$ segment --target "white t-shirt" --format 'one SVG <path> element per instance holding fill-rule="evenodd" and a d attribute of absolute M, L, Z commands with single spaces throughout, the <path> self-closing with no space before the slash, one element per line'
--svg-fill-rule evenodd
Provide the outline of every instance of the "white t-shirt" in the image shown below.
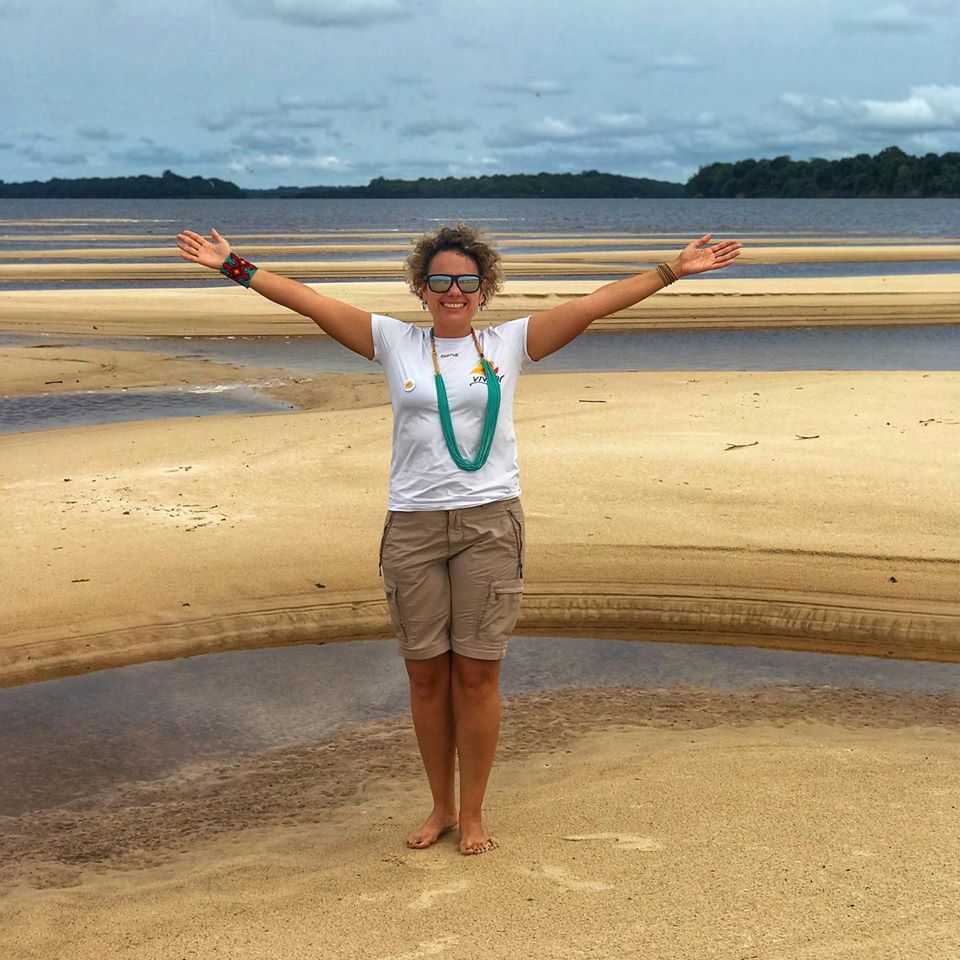
<path fill-rule="evenodd" d="M 501 404 L 492 447 L 485 465 L 475 472 L 458 469 L 447 448 L 440 421 L 429 330 L 390 317 L 373 314 L 374 361 L 383 365 L 389 387 L 393 412 L 393 438 L 388 508 L 395 511 L 448 510 L 469 507 L 519 496 L 520 492 L 513 410 L 515 390 L 520 371 L 531 361 L 526 351 L 527 317 L 477 331 L 479 342 L 498 377 L 501 389 Z M 471 335 L 463 338 L 436 338 L 438 362 L 446 390 L 455 437 L 463 455 L 473 460 L 479 444 L 489 395 L 479 355 Z"/>

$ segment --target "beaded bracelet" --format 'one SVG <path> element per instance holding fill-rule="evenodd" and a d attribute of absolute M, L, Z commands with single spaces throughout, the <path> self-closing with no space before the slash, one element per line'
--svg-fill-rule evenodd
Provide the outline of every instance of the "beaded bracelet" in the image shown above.
<path fill-rule="evenodd" d="M 220 267 L 220 273 L 226 277 L 248 288 L 258 268 L 253 264 L 231 252 Z"/>
<path fill-rule="evenodd" d="M 655 267 L 664 285 L 667 286 L 675 282 L 679 279 L 667 263 L 662 263 Z"/>

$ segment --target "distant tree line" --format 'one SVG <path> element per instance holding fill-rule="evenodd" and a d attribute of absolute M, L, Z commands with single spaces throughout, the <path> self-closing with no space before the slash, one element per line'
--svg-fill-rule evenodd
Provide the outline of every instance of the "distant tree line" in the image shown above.
<path fill-rule="evenodd" d="M 680 197 L 799 198 L 960 197 L 960 153 L 930 154 L 920 157 L 911 156 L 896 147 L 888 147 L 872 157 L 867 154 L 831 161 L 819 158 L 796 162 L 788 156 L 705 165 L 685 185 L 642 178 L 633 178 L 590 170 L 579 173 L 492 175 L 476 177 L 421 178 L 411 181 L 377 177 L 364 186 L 279 187 L 265 190 L 240 188 L 232 182 L 197 176 L 186 178 L 167 170 L 161 177 L 142 176 L 109 178 L 53 179 L 46 182 L 6 183 L 0 179 L 0 198 L 75 198 L 126 199 L 178 198 L 379 198 L 676 198 Z"/>
<path fill-rule="evenodd" d="M 6 183 L 0 179 L 0 198 L 38 198 L 79 199 L 83 198 L 106 199 L 244 198 L 246 192 L 230 181 L 197 176 L 186 178 L 167 170 L 159 177 L 143 175 L 126 177 L 66 179 L 56 178 L 43 182 Z"/>
<path fill-rule="evenodd" d="M 911 156 L 892 145 L 872 157 L 864 154 L 832 161 L 817 158 L 797 162 L 787 156 L 758 160 L 749 159 L 731 163 L 716 163 L 703 167 L 686 184 L 686 195 L 691 197 L 770 198 L 879 198 L 960 197 L 960 153 L 930 154 L 920 157 Z"/>
<path fill-rule="evenodd" d="M 364 187 L 309 187 L 300 189 L 285 195 L 301 198 L 358 197 L 379 199 L 392 198 L 622 198 L 685 197 L 684 184 L 641 178 L 635 178 L 589 170 L 580 173 L 491 175 L 472 177 L 419 178 L 413 181 L 377 177 Z M 273 191 L 247 191 L 251 195 L 265 195 Z"/>

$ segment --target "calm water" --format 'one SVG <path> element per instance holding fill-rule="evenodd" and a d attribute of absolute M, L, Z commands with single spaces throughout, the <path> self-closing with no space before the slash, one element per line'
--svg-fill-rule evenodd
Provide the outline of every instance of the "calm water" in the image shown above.
<path fill-rule="evenodd" d="M 943 325 L 930 327 L 820 328 L 686 332 L 605 333 L 582 337 L 530 369 L 536 373 L 668 370 L 763 371 L 818 370 L 960 370 L 960 326 Z M 0 434 L 59 427 L 130 420 L 289 410 L 293 407 L 242 384 L 184 388 L 89 392 L 0 398 Z M 239 365 L 286 368 L 297 374 L 352 373 L 379 374 L 381 369 L 325 337 L 105 338 L 10 335 L 0 334 L 0 345 L 48 349 L 54 346 L 149 350 L 171 356 L 200 358 Z"/>
<path fill-rule="evenodd" d="M 0 815 L 47 807 L 100 793 L 132 780 L 157 778 L 189 766 L 331 735 L 347 724 L 405 713 L 407 690 L 402 665 L 388 641 L 228 653 L 131 667 L 0 691 Z M 73 245 L 58 238 L 67 234 L 112 234 L 100 244 L 142 243 L 135 236 L 170 239 L 183 226 L 205 232 L 214 224 L 225 236 L 368 231 L 399 239 L 463 218 L 498 234 L 541 233 L 697 236 L 703 232 L 761 242 L 765 236 L 824 237 L 838 241 L 877 237 L 957 241 L 960 200 L 370 200 L 118 201 L 0 200 L 0 250 Z M 765 683 L 831 684 L 920 691 L 960 689 L 960 666 L 723 647 L 524 638 L 513 640 L 504 675 L 504 693 L 595 684 L 665 686 L 690 683 L 728 691 Z M 585 337 L 538 367 L 543 370 L 959 369 L 960 345 L 957 327 L 620 334 Z M 0 424 L 16 430 L 109 420 L 285 408 L 245 387 L 204 393 L 194 390 L 130 391 L 0 400 Z M 308 373 L 376 370 L 325 339 L 248 338 L 97 340 L 56 337 L 57 343 L 156 351 Z M 803 264 L 742 268 L 741 276 L 821 276 L 958 271 L 956 265 L 933 260 L 920 264 Z M 0 345 L 51 344 L 51 338 L 1 337 Z M 23 285 L 63 288 L 63 283 Z"/>
<path fill-rule="evenodd" d="M 440 223 L 464 219 L 490 230 L 494 238 L 545 233 L 587 238 L 598 235 L 665 236 L 679 249 L 682 238 L 692 239 L 706 232 L 760 243 L 771 235 L 791 237 L 798 241 L 815 237 L 828 245 L 871 238 L 904 242 L 921 238 L 932 243 L 956 242 L 960 220 L 960 200 L 484 200 L 235 200 L 214 201 L 0 200 L 0 250 L 151 245 L 166 239 L 175 260 L 174 234 L 186 226 L 205 233 L 214 225 L 240 249 L 256 237 L 272 243 L 289 242 L 289 234 L 333 234 L 322 238 L 303 238 L 304 242 L 357 242 L 352 233 L 373 233 L 381 240 L 405 244 L 408 237 L 433 229 Z M 742 278 L 806 278 L 959 272 L 957 261 L 937 260 L 934 246 L 928 259 L 918 262 L 760 264 L 736 268 Z M 173 287 L 198 282 L 194 280 L 125 281 L 119 280 L 39 281 L 2 281 L 3 290 L 59 289 L 68 284 L 84 288 Z M 398 260 L 398 251 L 365 253 L 331 252 L 322 256 L 326 260 Z M 507 248 L 510 253 L 549 252 L 551 248 L 532 242 Z M 583 277 L 599 283 L 623 274 L 623 265 L 612 265 L 610 275 Z M 318 254 L 283 253 L 284 260 L 316 259 Z M 580 278 L 573 263 L 563 277 Z M 77 234 L 101 239 L 70 240 Z M 635 246 L 625 239 L 623 248 Z"/>
<path fill-rule="evenodd" d="M 160 778 L 192 765 L 228 761 L 243 755 L 328 737 L 349 724 L 401 715 L 407 711 L 407 680 L 392 640 L 231 652 L 122 668 L 0 690 L 0 728 L 4 735 L 0 757 L 0 817 L 48 807 L 99 794 L 132 781 Z M 960 665 L 732 647 L 582 639 L 514 638 L 504 665 L 502 689 L 507 696 L 536 690 L 604 686 L 669 687 L 686 684 L 728 693 L 757 685 L 797 684 L 895 691 L 936 692 L 960 690 Z"/>
<path fill-rule="evenodd" d="M 273 398 L 243 384 L 182 388 L 157 388 L 115 391 L 94 391 L 36 396 L 32 395 L 0 398 L 0 434 L 137 420 L 288 411 L 294 409 L 293 405 Z"/>
<path fill-rule="evenodd" d="M 788 233 L 844 237 L 868 236 L 957 238 L 960 221 L 960 199 L 900 200 L 736 200 L 714 199 L 668 200 L 480 200 L 108 200 L 0 200 L 0 234 L 37 234 L 38 226 L 10 223 L 16 220 L 69 219 L 77 222 L 56 225 L 57 232 L 171 235 L 185 225 L 204 232 L 213 224 L 228 238 L 232 233 L 275 233 L 360 230 L 404 234 L 432 229 L 438 223 L 462 219 L 484 225 L 496 232 L 643 233 L 673 232 L 693 237 L 707 231 L 744 237 Z"/>
<path fill-rule="evenodd" d="M 951 325 L 903 327 L 802 328 L 753 330 L 598 333 L 578 338 L 562 350 L 526 369 L 530 372 L 567 372 L 669 370 L 960 370 L 960 327 Z M 58 335 L 39 336 L 0 333 L 0 347 L 31 347 L 41 349 L 66 346 L 155 352 L 178 358 L 194 358 L 251 367 L 280 367 L 299 374 L 346 373 L 379 373 L 381 368 L 323 336 L 287 337 L 184 337 L 102 338 Z"/>

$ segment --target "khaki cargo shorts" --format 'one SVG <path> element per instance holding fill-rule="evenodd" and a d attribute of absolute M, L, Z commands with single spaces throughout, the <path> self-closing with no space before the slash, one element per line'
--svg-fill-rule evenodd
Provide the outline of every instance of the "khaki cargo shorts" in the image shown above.
<path fill-rule="evenodd" d="M 387 602 L 402 657 L 409 659 L 428 659 L 450 650 L 468 657 L 489 660 L 502 659 L 517 618 L 523 587 L 524 519 L 520 500 L 515 498 L 462 509 L 433 511 L 387 512 L 379 554 Z"/>

